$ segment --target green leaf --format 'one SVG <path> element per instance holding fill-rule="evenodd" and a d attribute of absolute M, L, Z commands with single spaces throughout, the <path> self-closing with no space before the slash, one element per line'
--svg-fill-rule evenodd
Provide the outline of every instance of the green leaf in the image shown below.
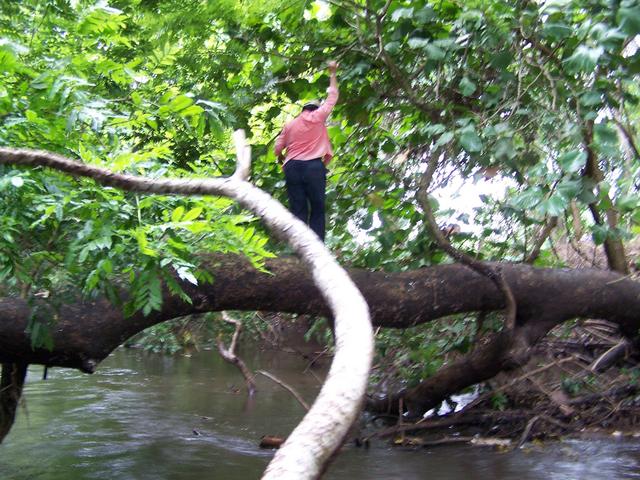
<path fill-rule="evenodd" d="M 185 95 L 179 95 L 170 102 L 168 106 L 170 110 L 174 112 L 178 112 L 188 107 L 193 104 L 193 99 Z"/>
<path fill-rule="evenodd" d="M 600 58 L 603 54 L 604 50 L 602 46 L 592 47 L 584 45 L 579 45 L 571 56 L 565 60 L 568 70 L 572 72 L 592 72 L 598 64 Z"/>
<path fill-rule="evenodd" d="M 366 254 L 365 259 L 366 266 L 369 268 L 374 268 L 379 267 L 382 256 L 380 252 L 376 250 L 377 251 L 371 251 Z"/>
<path fill-rule="evenodd" d="M 564 199 L 565 201 L 569 201 L 576 198 L 576 197 L 582 188 L 582 184 L 581 180 L 563 180 L 557 187 L 557 191 L 558 195 Z"/>
<path fill-rule="evenodd" d="M 469 78 L 465 76 L 460 82 L 459 86 L 460 86 L 461 93 L 465 96 L 469 96 L 473 94 L 475 92 L 476 88 L 476 84 L 469 79 Z"/>
<path fill-rule="evenodd" d="M 483 146 L 482 141 L 475 131 L 475 129 L 465 129 L 461 134 L 459 138 L 460 145 L 469 153 L 475 153 L 481 151 Z"/>
<path fill-rule="evenodd" d="M 640 196 L 632 194 L 626 194 L 628 195 L 623 195 L 616 199 L 616 205 L 619 210 L 623 212 L 631 212 L 635 210 L 640 207 Z"/>
<path fill-rule="evenodd" d="M 559 156 L 557 160 L 562 170 L 568 173 L 574 173 L 578 171 L 583 168 L 586 162 L 587 158 L 587 154 L 582 151 L 575 150 L 563 154 Z"/>
<path fill-rule="evenodd" d="M 138 243 L 139 249 L 141 253 L 148 256 L 155 257 L 158 255 L 156 251 L 150 248 L 148 240 L 146 234 L 143 229 L 137 229 L 135 232 L 135 236 Z"/>
<path fill-rule="evenodd" d="M 180 221 L 184 215 L 185 209 L 183 205 L 179 206 L 172 212 L 171 221 L 176 223 Z"/>
<path fill-rule="evenodd" d="M 594 129 L 595 139 L 598 143 L 603 144 L 612 144 L 614 145 L 618 144 L 618 136 L 617 131 L 613 128 L 606 122 L 594 124 Z"/>
<path fill-rule="evenodd" d="M 430 41 L 427 39 L 416 37 L 410 37 L 407 43 L 409 47 L 413 49 L 423 49 L 427 47 L 429 45 Z"/>
<path fill-rule="evenodd" d="M 631 36 L 635 35 L 640 34 L 640 6 L 633 6 L 635 7 L 619 8 L 616 18 L 621 29 L 629 35 Z"/>
<path fill-rule="evenodd" d="M 438 61 L 444 59 L 446 56 L 446 49 L 453 43 L 445 39 L 433 42 L 427 39 L 416 37 L 411 37 L 408 41 L 408 46 L 413 49 L 418 49 L 423 50 L 429 59 Z"/>
<path fill-rule="evenodd" d="M 363 219 L 359 227 L 365 230 L 369 230 L 372 226 L 373 222 L 373 215 L 370 211 Z"/>
<path fill-rule="evenodd" d="M 203 209 L 202 207 L 195 207 L 190 210 L 182 217 L 181 221 L 186 222 L 194 220 L 196 218 L 202 213 Z"/>
<path fill-rule="evenodd" d="M 0 48 L 0 73 L 7 72 L 12 73 L 15 69 L 17 64 L 17 60 L 15 56 L 9 51 L 3 48 Z"/>
<path fill-rule="evenodd" d="M 504 70 L 509 66 L 513 58 L 512 52 L 505 50 L 492 55 L 490 61 L 491 66 L 497 69 Z"/>
<path fill-rule="evenodd" d="M 177 273 L 179 277 L 180 278 L 193 284 L 194 285 L 198 285 L 198 281 L 189 268 L 183 267 L 181 267 L 177 269 Z"/>
<path fill-rule="evenodd" d="M 205 110 L 203 108 L 197 105 L 191 105 L 186 108 L 180 111 L 180 115 L 184 117 L 189 116 L 193 116 L 202 114 Z"/>
<path fill-rule="evenodd" d="M 511 138 L 501 138 L 496 141 L 493 147 L 493 154 L 496 159 L 501 162 L 507 161 L 512 159 L 516 157 L 516 152 Z"/>
<path fill-rule="evenodd" d="M 544 214 L 547 214 L 551 216 L 558 216 L 562 215 L 565 210 L 568 206 L 568 202 L 560 195 L 553 195 L 549 198 L 544 200 L 539 204 L 538 209 L 540 211 Z"/>
<path fill-rule="evenodd" d="M 421 132 L 425 134 L 426 135 L 431 136 L 441 134 L 446 131 L 446 126 L 442 124 L 429 124 L 423 127 L 422 126 Z"/>
<path fill-rule="evenodd" d="M 528 210 L 533 208 L 539 204 L 543 199 L 543 193 L 540 187 L 531 187 L 518 194 L 510 200 L 510 204 L 514 207 L 521 210 Z"/>
<path fill-rule="evenodd" d="M 583 187 L 582 189 L 576 198 L 585 204 L 590 204 L 596 201 L 597 197 L 593 191 L 593 189 Z"/>
<path fill-rule="evenodd" d="M 455 135 L 451 132 L 444 132 L 438 139 L 436 143 L 437 146 L 442 146 L 452 141 Z"/>
<path fill-rule="evenodd" d="M 399 52 L 401 47 L 401 43 L 397 41 L 391 41 L 393 42 L 386 43 L 384 46 L 385 51 L 386 51 L 392 55 L 394 55 Z"/>
<path fill-rule="evenodd" d="M 445 58 L 446 54 L 445 50 L 431 43 L 425 46 L 425 50 L 428 58 L 436 61 L 441 60 Z"/>
<path fill-rule="evenodd" d="M 430 5 L 425 5 L 424 7 L 414 13 L 413 20 L 419 24 L 424 24 L 437 19 L 437 15 L 433 9 Z"/>
<path fill-rule="evenodd" d="M 608 226 L 595 224 L 591 227 L 592 229 L 592 238 L 595 244 L 599 245 L 603 244 L 606 240 L 608 236 Z"/>
<path fill-rule="evenodd" d="M 397 22 L 402 19 L 411 19 L 413 15 L 414 10 L 410 7 L 411 8 L 399 8 L 392 12 L 391 19 L 393 22 Z"/>
<path fill-rule="evenodd" d="M 602 94 L 598 91 L 592 90 L 583 93 L 580 98 L 580 103 L 585 106 L 589 107 L 602 105 L 603 101 L 602 98 Z"/>
<path fill-rule="evenodd" d="M 554 40 L 561 40 L 570 37 L 573 33 L 572 27 L 563 23 L 551 22 L 545 22 L 542 31 L 542 35 L 550 38 Z"/>
<path fill-rule="evenodd" d="M 113 272 L 113 265 L 110 259 L 103 259 L 99 264 L 99 265 L 105 273 L 110 274 Z"/>

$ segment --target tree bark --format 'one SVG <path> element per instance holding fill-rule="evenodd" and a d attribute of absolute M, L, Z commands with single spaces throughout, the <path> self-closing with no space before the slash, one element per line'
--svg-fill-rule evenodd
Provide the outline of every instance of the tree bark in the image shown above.
<path fill-rule="evenodd" d="M 167 320 L 190 314 L 224 310 L 273 311 L 330 316 L 330 311 L 301 262 L 293 258 L 271 259 L 264 264 L 269 273 L 257 271 L 245 258 L 233 255 L 210 255 L 205 260 L 205 267 L 215 278 L 214 283 L 196 286 L 184 282 L 183 287 L 192 300 L 192 306 L 165 290 L 162 309 L 146 317 L 139 313 L 127 318 L 122 315 L 121 309 L 104 299 L 81 300 L 63 305 L 57 313 L 45 305 L 38 309 L 41 315 L 47 312 L 57 318 L 53 333 L 54 350 L 32 349 L 25 331 L 30 311 L 25 301 L 12 298 L 0 299 L 0 362 L 31 363 L 76 368 L 89 373 L 115 348 L 128 338 L 148 327 Z M 536 337 L 563 321 L 574 318 L 603 318 L 618 324 L 625 335 L 633 338 L 640 325 L 640 283 L 614 272 L 592 269 L 546 269 L 514 264 L 502 264 L 502 270 L 519 306 L 516 327 L 533 329 Z M 500 310 L 504 308 L 503 296 L 491 281 L 463 266 L 454 264 L 425 268 L 413 271 L 392 273 L 353 269 L 349 273 L 369 304 L 373 324 L 380 327 L 407 328 L 449 315 L 468 312 Z"/>
<path fill-rule="evenodd" d="M 599 191 L 599 185 L 604 179 L 604 174 L 598 164 L 598 160 L 595 152 L 592 146 L 593 138 L 593 120 L 584 122 L 583 131 L 583 135 L 585 139 L 585 146 L 587 153 L 587 159 L 583 175 L 595 182 Z M 621 239 L 608 234 L 604 241 L 604 248 L 609 267 L 612 270 L 627 274 L 629 273 L 629 267 L 625 251 L 624 244 Z M 605 209 L 605 215 L 607 227 L 613 230 L 618 226 L 618 212 L 613 206 L 613 201 L 607 194 L 605 197 L 607 202 L 610 206 Z M 601 226 L 605 224 L 597 205 L 595 201 L 589 204 L 589 209 L 596 224 Z"/>

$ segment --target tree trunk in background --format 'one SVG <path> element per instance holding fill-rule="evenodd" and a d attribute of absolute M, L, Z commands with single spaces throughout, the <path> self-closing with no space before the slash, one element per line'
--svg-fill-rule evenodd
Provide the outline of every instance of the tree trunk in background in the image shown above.
<path fill-rule="evenodd" d="M 591 145 L 593 141 L 593 121 L 591 120 L 586 122 L 583 128 L 583 132 L 587 154 L 587 159 L 584 171 L 583 176 L 592 180 L 596 185 L 599 192 L 599 185 L 604 179 L 604 174 L 598 164 L 598 160 L 596 154 Z M 604 248 L 608 264 L 610 269 L 625 274 L 629 274 L 629 268 L 625 252 L 624 244 L 620 238 L 615 238 L 608 235 L 604 241 Z M 613 200 L 606 194 L 605 199 L 610 206 L 605 208 L 606 224 L 609 229 L 615 229 L 618 225 L 618 213 L 613 206 Z M 596 224 L 602 227 L 605 223 L 599 210 L 597 202 L 593 202 L 589 204 L 589 209 Z"/>

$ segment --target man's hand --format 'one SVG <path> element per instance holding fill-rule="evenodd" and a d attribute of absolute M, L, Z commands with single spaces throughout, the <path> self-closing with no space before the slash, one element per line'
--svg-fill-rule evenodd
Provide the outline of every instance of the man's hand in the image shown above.
<path fill-rule="evenodd" d="M 332 61 L 328 61 L 327 66 L 328 69 L 331 74 L 335 74 L 339 65 L 337 62 L 338 61 L 330 60 Z"/>

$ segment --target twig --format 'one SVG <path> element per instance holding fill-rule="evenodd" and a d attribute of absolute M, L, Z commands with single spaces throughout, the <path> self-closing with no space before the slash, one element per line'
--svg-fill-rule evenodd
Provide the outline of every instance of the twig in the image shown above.
<path fill-rule="evenodd" d="M 535 423 L 540 417 L 537 415 L 535 416 L 529 420 L 524 430 L 516 447 L 517 448 L 521 448 L 523 445 L 527 440 Z"/>
<path fill-rule="evenodd" d="M 597 373 L 603 372 L 620 358 L 627 355 L 632 343 L 628 339 L 624 339 L 609 349 L 594 361 L 589 367 L 592 372 Z"/>
<path fill-rule="evenodd" d="M 276 377 L 272 374 L 268 372 L 262 370 L 258 370 L 257 373 L 262 374 L 290 392 L 299 403 L 308 411 L 310 408 L 309 406 L 296 390 L 292 387 Z"/>
<path fill-rule="evenodd" d="M 606 285 L 609 285 L 617 283 L 625 280 L 634 276 L 634 274 L 633 273 L 629 273 L 631 274 L 624 275 L 619 278 L 618 279 L 607 282 Z"/>
<path fill-rule="evenodd" d="M 467 411 L 480 403 L 490 396 L 505 390 L 520 382 L 529 378 L 533 375 L 535 375 L 558 365 L 575 360 L 575 356 L 570 356 L 555 362 L 550 363 L 539 368 L 528 372 L 497 388 L 483 394 L 465 406 L 463 411 Z"/>
<path fill-rule="evenodd" d="M 524 263 L 531 264 L 537 259 L 540 254 L 542 246 L 558 223 L 558 216 L 553 216 L 548 218 L 544 225 L 540 230 L 533 248 L 529 255 L 524 259 Z"/>
<path fill-rule="evenodd" d="M 474 422 L 477 421 L 480 415 L 469 415 L 465 416 L 458 416 L 450 418 L 422 421 L 412 424 L 408 424 L 396 425 L 373 433 L 363 439 L 363 442 L 367 442 L 373 438 L 381 437 L 387 437 L 398 433 L 412 431 L 424 430 L 451 427 L 451 426 Z"/>
<path fill-rule="evenodd" d="M 633 395 L 637 393 L 638 389 L 638 385 L 626 384 L 624 385 L 614 387 L 604 392 L 597 392 L 569 400 L 570 405 L 574 406 L 591 403 L 605 397 L 615 397 Z"/>
<path fill-rule="evenodd" d="M 624 137 L 634 154 L 637 159 L 640 159 L 640 152 L 638 148 L 630 131 L 630 127 L 626 126 L 618 119 L 614 118 L 615 123 L 622 132 Z"/>
<path fill-rule="evenodd" d="M 436 440 L 419 442 L 419 446 L 423 447 L 427 447 L 445 445 L 455 444 L 462 443 L 471 443 L 478 438 L 471 436 L 450 436 L 448 437 L 444 437 Z"/>
<path fill-rule="evenodd" d="M 599 339 L 604 342 L 608 342 L 609 346 L 617 344 L 619 340 L 618 338 L 611 335 L 603 332 L 594 327 L 589 327 L 577 326 L 576 331 L 580 330 L 585 334 Z"/>

